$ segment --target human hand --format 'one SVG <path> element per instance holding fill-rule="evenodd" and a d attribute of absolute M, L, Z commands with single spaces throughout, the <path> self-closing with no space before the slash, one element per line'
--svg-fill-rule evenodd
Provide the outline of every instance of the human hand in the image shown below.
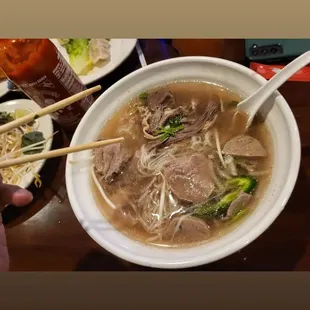
<path fill-rule="evenodd" d="M 0 213 L 6 205 L 24 206 L 31 202 L 33 198 L 32 194 L 28 191 L 17 186 L 13 185 L 9 185 L 2 183 L 2 181 L 0 178 Z M 6 241 L 5 231 L 4 227 L 2 223 L 1 212 L 0 215 L 0 271 L 9 271 L 9 259 Z"/>

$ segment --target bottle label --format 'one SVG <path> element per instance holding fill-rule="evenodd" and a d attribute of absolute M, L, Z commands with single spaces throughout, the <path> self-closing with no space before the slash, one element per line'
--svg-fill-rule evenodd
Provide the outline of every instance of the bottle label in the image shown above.
<path fill-rule="evenodd" d="M 77 75 L 54 45 L 51 46 L 55 49 L 54 59 L 48 59 L 53 63 L 52 67 L 50 62 L 46 67 L 42 76 L 36 76 L 36 79 L 32 81 L 25 81 L 18 86 L 28 95 L 28 96 L 42 107 L 45 107 L 53 104 L 56 102 L 71 96 L 84 90 L 86 90 L 86 86 L 82 83 Z M 93 102 L 94 100 L 92 96 L 89 96 L 68 106 L 63 109 L 59 110 L 51 115 L 57 122 L 66 127 L 78 123 L 84 114 Z M 47 61 L 42 59 L 43 62 Z"/>

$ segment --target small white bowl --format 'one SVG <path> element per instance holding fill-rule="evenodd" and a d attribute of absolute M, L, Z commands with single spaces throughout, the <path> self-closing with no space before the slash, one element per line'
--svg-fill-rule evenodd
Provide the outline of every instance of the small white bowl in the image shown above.
<path fill-rule="evenodd" d="M 17 99 L 15 100 L 7 101 L 0 104 L 0 112 L 9 112 L 11 113 L 18 109 L 24 110 L 28 110 L 32 112 L 37 112 L 41 110 L 41 108 L 38 104 L 33 101 L 29 99 Z M 53 139 L 52 135 L 54 130 L 52 120 L 49 115 L 46 115 L 37 120 L 38 126 L 36 130 L 42 132 L 45 138 L 50 138 L 45 144 L 44 148 L 42 152 L 47 152 L 51 149 L 52 145 Z M 29 187 L 34 180 L 33 172 L 31 171 L 22 176 L 18 184 L 15 184 L 23 188 Z M 35 162 L 33 166 L 34 168 L 34 172 L 39 174 L 44 165 L 47 160 L 40 160 L 42 161 Z"/>
<path fill-rule="evenodd" d="M 159 248 L 143 244 L 128 238 L 117 230 L 106 220 L 97 207 L 92 191 L 90 180 L 90 166 L 83 161 L 79 164 L 72 165 L 69 161 L 82 159 L 90 155 L 91 151 L 86 151 L 69 155 L 67 160 L 66 175 L 67 189 L 72 208 L 78 220 L 90 236 L 101 246 L 115 255 L 130 262 L 146 266 L 158 268 L 186 268 L 206 264 L 223 258 L 241 249 L 254 240 L 266 230 L 278 216 L 283 209 L 290 196 L 295 184 L 299 169 L 301 148 L 298 128 L 293 115 L 285 99 L 277 92 L 273 99 L 274 105 L 267 117 L 266 123 L 272 135 L 274 154 L 274 165 L 271 182 L 255 211 L 237 227 L 228 234 L 211 242 L 199 246 L 188 248 Z M 95 141 L 105 123 L 121 105 L 125 104 L 133 97 L 145 90 L 165 83 L 177 80 L 199 80 L 212 82 L 228 87 L 246 98 L 267 81 L 255 72 L 239 64 L 222 59 L 206 57 L 181 57 L 155 63 L 140 69 L 123 78 L 103 93 L 88 111 L 80 123 L 73 137 L 71 145 L 75 145 Z"/>

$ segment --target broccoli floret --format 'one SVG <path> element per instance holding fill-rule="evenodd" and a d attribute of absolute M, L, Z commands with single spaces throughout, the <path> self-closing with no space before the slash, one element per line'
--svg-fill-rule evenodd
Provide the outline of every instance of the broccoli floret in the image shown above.
<path fill-rule="evenodd" d="M 226 184 L 228 189 L 232 191 L 228 193 L 221 198 L 219 202 L 209 205 L 203 205 L 197 208 L 193 215 L 198 217 L 207 218 L 217 218 L 224 214 L 227 210 L 232 202 L 238 197 L 241 192 L 244 192 L 250 194 L 255 189 L 257 185 L 257 181 L 253 178 L 249 176 L 243 176 L 239 177 L 235 177 L 228 180 Z"/>
<path fill-rule="evenodd" d="M 236 177 L 228 180 L 226 184 L 227 184 L 228 188 L 238 188 L 242 190 L 244 192 L 250 194 L 255 188 L 257 184 L 257 182 L 253 177 L 249 176 L 239 176 L 241 177 Z"/>

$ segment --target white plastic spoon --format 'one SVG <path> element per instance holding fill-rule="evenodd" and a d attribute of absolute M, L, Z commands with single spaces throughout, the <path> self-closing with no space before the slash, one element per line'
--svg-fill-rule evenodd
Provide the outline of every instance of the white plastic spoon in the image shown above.
<path fill-rule="evenodd" d="M 274 76 L 265 84 L 261 87 L 253 94 L 249 97 L 242 101 L 237 105 L 237 110 L 247 112 L 248 116 L 247 125 L 246 129 L 248 129 L 252 122 L 257 112 L 260 108 L 271 95 L 285 82 L 293 75 L 302 68 L 310 63 L 310 50 L 297 58 L 286 66 L 278 73 Z"/>

